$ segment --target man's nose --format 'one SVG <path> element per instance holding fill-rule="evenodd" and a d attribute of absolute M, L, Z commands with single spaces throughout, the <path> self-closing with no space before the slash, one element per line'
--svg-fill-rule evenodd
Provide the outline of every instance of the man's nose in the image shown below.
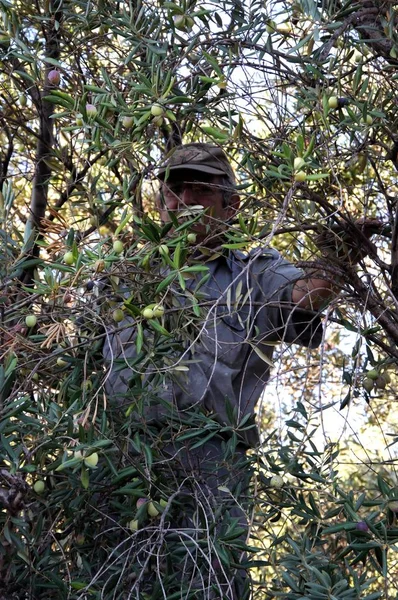
<path fill-rule="evenodd" d="M 193 191 L 192 186 L 188 185 L 184 185 L 181 192 L 180 197 L 181 203 L 185 205 L 190 205 L 195 203 L 194 199 L 194 195 Z"/>

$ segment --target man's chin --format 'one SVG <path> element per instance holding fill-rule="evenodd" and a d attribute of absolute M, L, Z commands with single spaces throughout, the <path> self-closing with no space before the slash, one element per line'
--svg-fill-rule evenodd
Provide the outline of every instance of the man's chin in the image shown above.
<path fill-rule="evenodd" d="M 221 226 L 217 227 L 217 223 L 210 224 L 201 222 L 197 222 L 192 224 L 183 231 L 186 233 L 194 233 L 196 237 L 196 244 L 210 247 L 214 247 L 220 244 L 220 234 L 222 234 L 224 228 Z M 184 219 L 179 219 L 179 225 L 183 224 Z M 172 233 L 176 230 L 173 226 L 170 231 Z"/>
<path fill-rule="evenodd" d="M 214 247 L 221 244 L 220 237 L 222 233 L 222 229 L 213 227 L 209 225 L 204 225 L 198 224 L 198 225 L 190 227 L 190 231 L 196 235 L 196 243 L 205 246 L 210 247 Z"/>

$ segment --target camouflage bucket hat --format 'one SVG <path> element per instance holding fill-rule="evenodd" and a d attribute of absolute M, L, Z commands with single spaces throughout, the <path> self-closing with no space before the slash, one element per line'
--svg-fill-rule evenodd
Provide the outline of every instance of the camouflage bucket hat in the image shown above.
<path fill-rule="evenodd" d="M 233 170 L 225 153 L 220 147 L 206 143 L 192 143 L 177 147 L 171 156 L 167 158 L 163 165 L 158 172 L 158 177 L 163 181 L 170 172 L 178 170 L 187 170 L 196 171 L 213 175 L 227 176 L 232 184 L 235 184 L 235 176 Z"/>

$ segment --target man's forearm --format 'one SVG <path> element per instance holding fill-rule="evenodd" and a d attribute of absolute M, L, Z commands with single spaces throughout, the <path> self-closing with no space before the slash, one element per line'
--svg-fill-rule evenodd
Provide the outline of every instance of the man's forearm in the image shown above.
<path fill-rule="evenodd" d="M 314 273 L 314 274 L 309 275 L 307 279 L 303 279 L 296 282 L 293 288 L 292 297 L 292 301 L 300 308 L 312 310 L 318 310 L 326 305 L 336 297 L 340 291 L 340 287 L 337 282 L 333 282 L 329 279 L 323 278 L 321 274 Z"/>

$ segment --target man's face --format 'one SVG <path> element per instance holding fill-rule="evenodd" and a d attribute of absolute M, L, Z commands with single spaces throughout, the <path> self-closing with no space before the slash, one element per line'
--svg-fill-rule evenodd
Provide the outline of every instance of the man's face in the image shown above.
<path fill-rule="evenodd" d="M 224 197 L 227 190 L 222 186 L 222 177 L 205 173 L 185 170 L 172 172 L 166 182 L 162 183 L 160 191 L 160 213 L 162 221 L 166 222 L 170 220 L 168 212 L 174 212 L 177 219 L 183 220 L 197 215 L 197 210 L 193 211 L 191 217 L 187 213 L 191 207 L 203 206 L 203 215 L 190 229 L 198 235 L 198 241 L 210 240 L 213 235 L 225 227 L 225 222 L 235 213 L 239 200 L 238 194 L 233 194 L 227 206 L 224 206 Z"/>

